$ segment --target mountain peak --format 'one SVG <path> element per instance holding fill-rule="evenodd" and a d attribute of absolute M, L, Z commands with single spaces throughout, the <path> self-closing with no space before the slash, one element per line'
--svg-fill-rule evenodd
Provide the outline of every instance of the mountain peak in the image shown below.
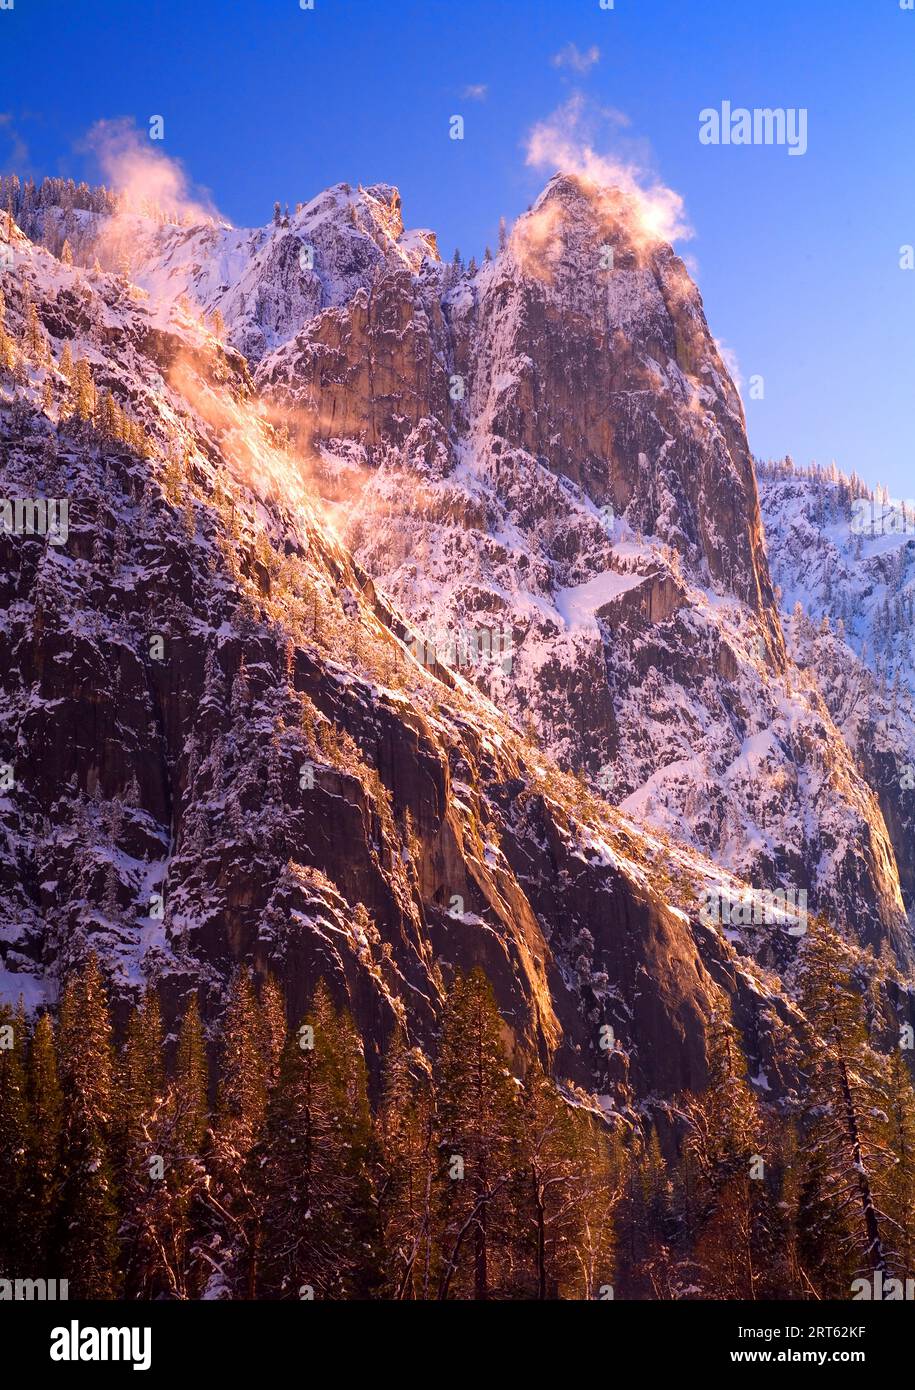
<path fill-rule="evenodd" d="M 609 171 L 607 180 L 597 180 L 579 172 L 559 170 L 549 181 L 530 210 L 541 214 L 560 208 L 566 216 L 598 232 L 602 240 L 634 252 L 644 265 L 657 250 L 670 250 L 673 242 L 690 235 L 681 197 L 658 182 L 645 184 L 635 170 L 622 166 Z"/>

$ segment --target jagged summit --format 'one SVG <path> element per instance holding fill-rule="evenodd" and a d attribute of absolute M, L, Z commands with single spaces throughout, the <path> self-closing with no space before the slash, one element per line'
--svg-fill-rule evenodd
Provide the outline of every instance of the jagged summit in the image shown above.
<path fill-rule="evenodd" d="M 523 238 L 474 271 L 414 253 L 394 189 L 336 187 L 265 229 L 183 227 L 43 210 L 47 241 L 66 231 L 74 264 L 13 230 L 11 270 L 2 277 L 15 365 L 0 377 L 5 496 L 32 496 L 45 486 L 73 498 L 71 545 L 61 550 L 4 536 L 2 761 L 22 768 L 15 796 L 3 798 L 3 991 L 38 1002 L 75 957 L 96 945 L 120 991 L 154 971 L 171 1010 L 194 981 L 214 1014 L 235 961 L 282 971 L 297 1009 L 320 973 L 354 1006 L 371 1059 L 406 1012 L 419 1032 L 435 1028 L 442 969 L 483 961 L 514 1035 L 590 1085 L 596 1065 L 609 1095 L 670 1095 L 704 1076 L 708 1021 L 724 988 L 747 1036 L 752 1068 L 780 1090 L 792 1085 L 785 1034 L 794 946 L 785 932 L 715 932 L 697 919 L 697 899 L 708 883 L 799 887 L 855 941 L 907 963 L 911 951 L 893 842 L 895 802 L 876 796 L 821 695 L 784 651 L 740 405 L 681 262 L 662 249 L 649 265 L 594 265 L 602 227 L 574 184 L 558 179 L 526 220 L 569 199 L 577 211 L 556 261 Z M 460 666 L 441 655 L 425 670 L 416 650 L 468 632 L 506 635 L 512 660 Z M 92 264 L 105 232 L 129 234 L 130 275 Z M 628 1038 L 608 1078 L 592 1024 L 600 1015 Z M 80 368 L 76 423 L 67 353 Z M 149 633 L 163 636 L 167 660 L 150 658 Z M 168 904 L 164 919 L 148 911 L 156 893 Z"/>
<path fill-rule="evenodd" d="M 329 222 L 342 234 L 368 235 L 385 255 L 400 258 L 414 270 L 418 269 L 424 256 L 434 261 L 440 260 L 434 233 L 426 230 L 406 230 L 403 223 L 401 196 L 397 187 L 383 183 L 353 188 L 345 182 L 326 190 L 301 207 L 291 220 L 290 225 L 298 235 L 305 236 L 319 231 Z"/>
<path fill-rule="evenodd" d="M 264 395 L 295 412 L 319 454 L 318 475 L 360 560 L 414 620 L 434 631 L 489 626 L 512 631 L 515 653 L 512 679 L 484 672 L 484 687 L 569 766 L 583 767 L 641 820 L 688 838 L 744 875 L 787 883 L 802 877 L 816 900 L 847 918 L 871 941 L 889 936 L 906 955 L 902 905 L 887 825 L 823 705 L 801 688 L 790 668 L 769 572 L 754 471 L 739 397 L 707 324 L 699 293 L 681 261 L 665 243 L 638 243 L 640 214 L 633 195 L 594 189 L 572 175 L 558 175 L 515 226 L 502 253 L 478 269 L 437 278 L 392 276 L 312 321 L 260 363 L 255 377 Z M 813 746 L 824 773 L 809 776 Z"/>
<path fill-rule="evenodd" d="M 30 213 L 30 233 L 58 252 L 66 239 L 79 265 L 91 266 L 97 258 L 103 268 L 120 273 L 145 292 L 161 327 L 166 327 L 177 307 L 208 319 L 219 311 L 229 340 L 253 363 L 282 344 L 323 309 L 347 302 L 359 287 L 368 286 L 387 269 L 418 273 L 425 263 L 435 266 L 441 261 L 433 232 L 404 229 L 399 190 L 382 182 L 363 188 L 341 183 L 324 190 L 288 216 L 281 211 L 263 228 L 239 228 L 209 220 L 178 223 L 130 211 L 103 213 L 49 206 Z"/>
<path fill-rule="evenodd" d="M 621 223 L 628 221 L 635 223 L 639 217 L 638 198 L 618 185 L 600 184 L 578 173 L 557 171 L 547 182 L 531 206 L 530 213 L 536 213 L 553 204 L 561 204 L 573 220 L 586 224 L 599 225 L 603 219 L 614 217 Z"/>

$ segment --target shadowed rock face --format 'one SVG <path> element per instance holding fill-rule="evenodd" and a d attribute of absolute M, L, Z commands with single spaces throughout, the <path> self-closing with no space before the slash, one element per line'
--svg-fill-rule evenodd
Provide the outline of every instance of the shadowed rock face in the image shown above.
<path fill-rule="evenodd" d="M 2 483 L 13 492 L 41 466 L 75 497 L 69 546 L 58 553 L 37 539 L 0 539 L 0 599 L 9 616 L 0 637 L 5 682 L 0 754 L 16 768 L 15 794 L 4 805 L 5 851 L 2 860 L 4 994 L 52 997 L 62 973 L 91 948 L 99 952 L 118 998 L 127 998 L 145 977 L 158 983 L 171 1019 L 189 987 L 200 988 L 208 1017 L 219 1009 L 226 979 L 239 961 L 280 976 L 295 1018 L 321 976 L 355 1011 L 373 1067 L 398 1018 L 426 1045 L 434 1036 L 443 983 L 454 969 L 484 966 L 518 1047 L 556 1058 L 557 1071 L 626 1102 L 634 1092 L 667 1094 L 704 1084 L 706 1021 L 721 999 L 695 948 L 689 926 L 623 870 L 582 857 L 574 819 L 542 791 L 519 753 L 492 732 L 482 703 L 448 704 L 448 689 L 424 676 L 400 647 L 399 663 L 423 689 L 416 701 L 343 670 L 326 651 L 294 641 L 255 604 L 268 587 L 252 552 L 242 545 L 238 572 L 219 563 L 222 516 L 202 510 L 192 538 L 155 483 L 151 466 L 128 455 L 64 443 L 48 465 L 47 438 L 34 416 L 3 436 L 11 461 Z M 310 572 L 336 593 L 402 631 L 359 570 L 312 532 L 306 550 Z M 599 1026 L 610 1021 L 622 1047 L 608 1062 L 599 1049 Z M 320 730 L 332 727 L 353 740 L 342 756 Z M 164 635 L 164 656 L 150 657 L 149 633 Z M 164 916 L 149 907 L 153 892 L 164 898 Z"/>
<path fill-rule="evenodd" d="M 296 413 L 301 436 L 318 452 L 317 484 L 340 504 L 341 525 L 359 560 L 415 622 L 432 631 L 496 628 L 511 632 L 514 655 L 510 677 L 490 667 L 469 674 L 566 766 L 580 768 L 635 816 L 690 841 L 758 886 L 804 887 L 815 910 L 825 910 L 874 946 L 888 940 L 904 961 L 911 956 L 892 843 L 880 808 L 824 705 L 790 670 L 769 575 L 755 478 L 741 404 L 707 326 L 698 290 L 672 249 L 647 235 L 634 202 L 620 194 L 557 175 L 496 257 L 471 276 L 426 261 L 418 274 L 388 265 L 348 302 L 321 313 L 260 363 L 255 380 L 265 395 Z"/>
<path fill-rule="evenodd" d="M 375 1078 L 382 1048 L 399 1021 L 421 1044 L 433 1042 L 444 986 L 454 971 L 481 964 L 492 980 L 521 1065 L 532 1052 L 616 1104 L 705 1084 L 707 1020 L 725 996 L 751 990 L 740 969 L 719 986 L 700 957 L 689 920 L 653 891 L 645 869 L 653 850 L 604 811 L 586 829 L 567 785 L 560 786 L 481 694 L 439 665 L 423 671 L 407 651 L 411 630 L 309 508 L 267 481 L 288 464 L 251 402 L 245 361 L 194 337 L 150 325 L 148 310 L 106 276 L 79 280 L 38 249 L 18 245 L 21 267 L 8 301 L 12 328 L 19 330 L 26 282 L 58 360 L 65 341 L 77 358 L 105 344 L 104 383 L 146 429 L 150 458 L 83 424 L 58 422 L 57 400 L 69 387 L 55 366 L 48 372 L 56 399 L 49 419 L 27 380 L 4 381 L 0 421 L 3 496 L 68 496 L 70 534 L 62 547 L 37 536 L 0 535 L 1 762 L 14 769 L 14 784 L 0 802 L 0 988 L 7 999 L 53 1000 L 68 968 L 92 949 L 100 955 L 118 1008 L 148 980 L 158 984 L 169 1024 L 195 988 L 210 1019 L 220 1011 L 228 978 L 240 962 L 282 979 L 292 1019 L 300 1015 L 319 977 L 353 1008 Z M 600 1028 L 609 1022 L 619 1044 L 609 1056 L 600 1048 Z M 728 948 L 718 940 L 708 959 L 727 962 Z"/>
<path fill-rule="evenodd" d="M 672 842 L 684 830 L 703 846 L 738 838 L 745 806 L 773 802 L 746 741 L 771 724 L 786 668 L 759 549 L 752 472 L 738 508 L 742 430 L 737 401 L 709 342 L 694 290 L 671 317 L 676 258 L 617 240 L 637 301 L 611 319 L 644 346 L 609 349 L 611 315 L 589 331 L 613 358 L 614 430 L 558 363 L 569 296 L 582 352 L 591 352 L 585 310 L 597 294 L 589 280 L 530 273 L 514 240 L 501 261 L 447 285 L 437 261 L 410 261 L 394 193 L 368 190 L 339 233 L 312 207 L 336 277 L 321 282 L 322 310 L 259 365 L 262 392 L 294 406 L 311 452 L 290 460 L 261 416 L 245 359 L 187 324 L 166 322 L 111 275 L 87 275 L 18 240 L 7 326 L 21 338 L 26 280 L 58 363 L 65 340 L 148 433 L 148 458 L 90 428 L 59 423 L 68 386 L 55 364 L 50 412 L 27 375 L 1 383 L 2 495 L 70 497 L 70 540 L 59 549 L 37 538 L 0 536 L 0 760 L 15 768 L 15 788 L 0 801 L 0 986 L 5 997 L 52 998 L 69 963 L 97 949 L 119 1000 L 154 979 L 171 1022 L 191 987 L 214 1018 L 238 963 L 280 975 L 295 1018 L 321 976 L 353 1007 L 376 1078 L 381 1049 L 398 1021 L 421 1043 L 434 1039 L 444 986 L 454 969 L 484 965 L 522 1063 L 531 1050 L 618 1106 L 704 1085 L 708 1019 L 730 1007 L 744 1032 L 750 1066 L 779 1094 L 793 1086 L 797 1014 L 779 980 L 791 942 L 750 948 L 696 922 L 695 898 L 715 868 Z M 834 834 L 836 882 L 877 936 L 893 927 L 892 860 L 882 822 L 817 696 L 768 745 L 786 818 L 802 807 L 822 839 Z M 556 748 L 568 763 L 618 771 L 622 795 L 640 790 L 702 728 L 708 767 L 666 787 L 677 836 L 648 835 L 556 769 L 545 752 Z M 443 617 L 510 629 L 513 670 L 457 673 L 410 656 L 417 624 Z M 779 871 L 806 872 L 819 840 L 779 846 Z M 704 351 L 704 386 L 659 352 L 678 330 L 691 367 Z M 268 244 L 270 275 L 297 274 L 280 232 Z M 669 414 L 672 443 L 650 459 L 642 438 Z M 637 416 L 622 381 L 649 380 L 662 373 Z M 706 783 L 732 766 L 736 791 L 716 805 Z M 576 210 L 581 189 L 561 179 L 544 196 Z M 315 504 L 318 483 L 334 501 L 330 526 Z M 528 329 L 497 305 L 515 295 Z M 606 1024 L 619 1044 L 608 1056 L 599 1043 Z M 760 641 L 767 655 L 762 673 L 748 655 Z"/>

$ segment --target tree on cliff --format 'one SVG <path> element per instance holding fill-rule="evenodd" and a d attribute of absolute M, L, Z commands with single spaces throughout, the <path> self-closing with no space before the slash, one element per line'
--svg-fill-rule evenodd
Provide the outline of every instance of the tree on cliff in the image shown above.
<path fill-rule="evenodd" d="M 869 1045 L 862 997 L 854 985 L 848 957 L 836 932 L 818 920 L 805 940 L 799 980 L 800 1003 L 812 1030 L 805 1066 L 808 1085 L 806 1100 L 810 1121 L 804 1137 L 805 1176 L 797 1217 L 807 1266 L 817 1271 L 822 1296 L 847 1296 L 848 1280 L 858 1267 L 874 1272 L 887 1269 L 887 1217 L 879 1202 L 894 1159 L 886 1134 L 886 1117 L 890 1108 L 881 1060 Z"/>
<path fill-rule="evenodd" d="M 394 1299 L 422 1299 L 430 1296 L 433 1225 L 432 1194 L 437 1162 L 435 1096 L 429 1064 L 419 1049 L 411 1049 L 400 1031 L 391 1043 L 385 1065 L 382 1097 L 377 1120 L 377 1133 L 380 1163 L 378 1198 L 383 1246 L 384 1296 Z"/>

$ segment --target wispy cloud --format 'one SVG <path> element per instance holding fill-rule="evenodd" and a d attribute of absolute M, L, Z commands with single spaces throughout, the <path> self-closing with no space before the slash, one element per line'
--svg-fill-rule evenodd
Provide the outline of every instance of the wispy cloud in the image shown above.
<path fill-rule="evenodd" d="M 562 253 L 562 211 L 556 204 L 546 204 L 523 215 L 513 226 L 510 241 L 511 250 L 525 274 L 549 283 L 553 280 L 556 265 Z"/>
<path fill-rule="evenodd" d="M 96 157 L 108 183 L 121 194 L 128 209 L 139 212 L 161 210 L 190 221 L 223 221 L 204 190 L 192 192 L 190 180 L 179 161 L 166 155 L 137 130 L 129 120 L 99 120 L 85 139 L 85 145 Z"/>
<path fill-rule="evenodd" d="M 485 100 L 488 93 L 488 86 L 485 84 L 471 84 L 464 88 L 461 95 L 466 99 L 481 101 Z"/>
<path fill-rule="evenodd" d="M 597 45 L 593 45 L 584 51 L 580 50 L 574 42 L 568 42 L 550 60 L 553 66 L 560 68 L 568 68 L 580 74 L 585 74 L 600 61 L 600 50 Z"/>
<path fill-rule="evenodd" d="M 623 141 L 618 128 L 627 121 L 620 113 L 606 110 L 587 102 L 582 93 L 576 91 L 564 105 L 530 130 L 526 144 L 526 162 L 530 167 L 552 173 L 558 171 L 574 175 L 600 188 L 617 187 L 634 200 L 646 241 L 685 239 L 692 234 L 687 221 L 682 197 L 661 182 L 651 170 L 644 148 L 634 141 Z M 597 149 L 598 141 L 607 148 Z"/>
<path fill-rule="evenodd" d="M 738 358 L 736 351 L 721 339 L 715 339 L 715 345 L 722 360 L 737 389 L 738 393 L 742 395 L 743 387 L 743 379 Z"/>
<path fill-rule="evenodd" d="M 24 140 L 13 125 L 13 114 L 9 112 L 5 113 L 0 112 L 0 137 L 5 137 L 10 143 L 10 150 L 7 158 L 2 161 L 3 165 L 8 166 L 11 172 L 24 173 L 29 163 L 29 153 L 28 148 Z"/>

